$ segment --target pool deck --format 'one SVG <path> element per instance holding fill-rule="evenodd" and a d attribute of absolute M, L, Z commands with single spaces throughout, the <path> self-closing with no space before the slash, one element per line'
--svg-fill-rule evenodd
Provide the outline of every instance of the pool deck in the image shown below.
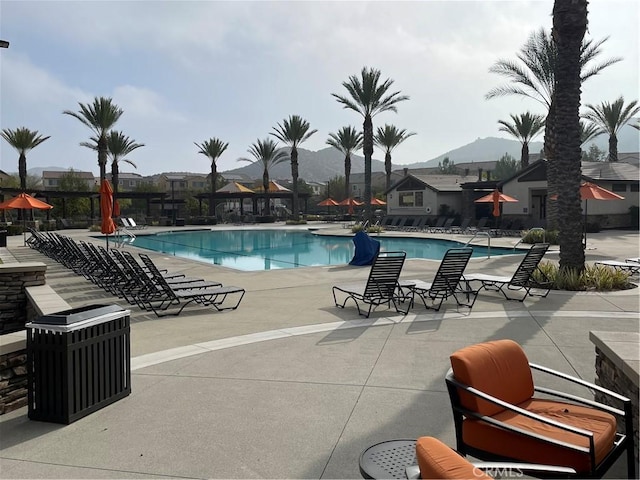
<path fill-rule="evenodd" d="M 432 435 L 455 447 L 453 424 L 444 379 L 450 353 L 466 345 L 494 339 L 511 338 L 522 344 L 530 360 L 594 381 L 595 352 L 588 331 L 639 332 L 639 289 L 608 293 L 590 292 L 551 292 L 548 297 L 509 303 L 497 294 L 482 292 L 471 312 L 447 300 L 439 313 L 418 306 L 405 316 L 381 307 L 368 320 L 358 316 L 355 307 L 335 308 L 331 292 L 332 285 L 366 279 L 370 267 L 335 266 L 248 272 L 150 253 L 158 266 L 245 288 L 247 292 L 238 310 L 219 313 L 200 307 L 186 309 L 179 317 L 158 318 L 121 301 L 21 243 L 23 237 L 9 237 L 9 248 L 0 248 L 2 261 L 41 261 L 47 264 L 47 283 L 73 307 L 96 303 L 117 303 L 131 309 L 132 395 L 67 426 L 28 420 L 26 407 L 0 417 L 0 478 L 359 478 L 358 456 L 365 447 L 384 440 Z M 637 232 L 607 231 L 589 235 L 587 262 L 640 256 L 640 238 Z M 490 258 L 472 258 L 466 271 L 510 275 L 522 257 L 498 256 Z M 432 279 L 440 261 L 408 259 L 402 277 Z M 389 232 L 395 236 L 424 236 L 467 241 L 468 236 Z M 61 234 L 97 243 L 86 230 L 64 230 Z M 347 232 L 339 225 L 317 223 L 298 228 L 316 227 L 342 235 Z M 606 477 L 619 479 L 626 474 L 622 458 Z M 516 238 L 494 238 L 491 246 L 513 247 Z M 558 260 L 557 249 L 546 254 L 550 260 Z M 169 230 L 150 227 L 141 233 Z"/>

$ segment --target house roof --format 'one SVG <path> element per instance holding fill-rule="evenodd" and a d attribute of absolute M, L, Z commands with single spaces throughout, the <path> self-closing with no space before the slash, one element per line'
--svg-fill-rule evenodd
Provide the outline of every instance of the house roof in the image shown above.
<path fill-rule="evenodd" d="M 640 175 L 640 167 L 636 164 L 617 162 L 582 162 L 582 176 L 590 180 L 623 181 L 639 181 Z"/>
<path fill-rule="evenodd" d="M 461 191 L 462 189 L 461 185 L 467 182 L 476 181 L 476 175 L 469 175 L 465 176 L 461 175 L 419 175 L 409 174 L 390 187 L 385 193 L 398 189 L 401 189 L 403 185 L 415 184 L 417 182 L 423 186 L 438 192 L 450 192 Z"/>
<path fill-rule="evenodd" d="M 72 173 L 78 178 L 89 179 L 93 180 L 95 178 L 92 172 L 86 172 L 75 170 L 63 170 L 59 171 L 42 171 L 42 178 L 46 178 L 51 179 L 61 178 Z"/>

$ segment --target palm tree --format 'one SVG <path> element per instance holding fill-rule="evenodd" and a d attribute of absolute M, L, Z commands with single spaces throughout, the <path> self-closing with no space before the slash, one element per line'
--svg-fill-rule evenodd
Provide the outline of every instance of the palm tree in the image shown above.
<path fill-rule="evenodd" d="M 278 164 L 286 161 L 290 158 L 284 150 L 278 150 L 277 144 L 269 138 L 262 140 L 258 139 L 255 143 L 251 145 L 248 151 L 253 156 L 255 160 L 243 158 L 238 159 L 238 161 L 255 162 L 261 162 L 263 167 L 263 186 L 265 202 L 265 210 L 263 210 L 263 215 L 269 215 L 271 210 L 268 193 L 269 193 L 269 169 Z"/>
<path fill-rule="evenodd" d="M 380 127 L 379 126 L 374 137 L 374 144 L 380 148 L 385 149 L 385 161 L 386 183 L 386 188 L 389 189 L 391 182 L 391 171 L 392 169 L 391 154 L 394 148 L 398 146 L 408 138 L 417 134 L 414 132 L 408 132 L 404 129 L 401 130 L 393 125 L 385 124 L 384 128 Z"/>
<path fill-rule="evenodd" d="M 580 272 L 584 270 L 585 255 L 582 238 L 583 226 L 580 190 L 581 176 L 581 146 L 579 114 L 581 87 L 581 56 L 583 41 L 587 26 L 587 0 L 575 0 L 571 2 L 556 0 L 553 9 L 553 37 L 556 43 L 557 53 L 557 63 L 555 73 L 555 148 L 558 182 L 562 187 L 557 196 L 560 252 L 559 259 L 560 269 L 569 272 Z"/>
<path fill-rule="evenodd" d="M 518 116 L 511 114 L 512 124 L 504 120 L 497 121 L 501 126 L 498 131 L 507 132 L 521 142 L 522 146 L 521 153 L 520 168 L 523 169 L 527 167 L 529 163 L 529 143 L 544 127 L 544 117 L 541 115 L 533 114 L 527 112 Z"/>
<path fill-rule="evenodd" d="M 19 154 L 18 165 L 18 169 L 20 181 L 20 188 L 23 193 L 26 189 L 27 171 L 27 164 L 26 153 L 51 137 L 49 136 L 44 137 L 40 135 L 38 131 L 32 131 L 25 127 L 20 127 L 14 130 L 8 129 L 2 129 L 1 135 L 12 147 L 16 149 Z"/>
<path fill-rule="evenodd" d="M 111 130 L 107 136 L 107 155 L 111 160 L 111 167 L 113 190 L 113 200 L 114 206 L 118 196 L 119 178 L 119 162 L 125 162 L 137 169 L 137 165 L 132 161 L 124 157 L 138 148 L 145 146 L 144 144 L 140 144 L 131 139 L 122 132 Z M 81 142 L 80 145 L 91 149 L 97 152 L 99 139 L 95 137 L 91 137 L 89 142 Z"/>
<path fill-rule="evenodd" d="M 347 126 L 342 128 L 336 133 L 330 133 L 326 143 L 331 146 L 337 149 L 345 155 L 344 163 L 345 171 L 345 198 L 350 198 L 350 183 L 351 161 L 351 154 L 363 146 L 363 133 L 356 131 L 355 127 Z"/>
<path fill-rule="evenodd" d="M 86 104 L 78 103 L 80 110 L 77 112 L 66 110 L 62 113 L 68 115 L 75 117 L 95 133 L 97 139 L 98 163 L 100 170 L 100 183 L 106 178 L 106 167 L 108 151 L 107 138 L 107 134 L 123 114 L 123 110 L 113 103 L 111 98 L 101 97 L 96 97 L 92 104 Z"/>
<path fill-rule="evenodd" d="M 599 105 L 585 105 L 588 111 L 582 116 L 598 128 L 599 133 L 605 133 L 609 135 L 609 162 L 618 162 L 618 151 L 617 146 L 618 142 L 617 135 L 618 131 L 626 124 L 630 122 L 637 113 L 640 112 L 640 107 L 635 100 L 624 106 L 624 100 L 622 96 L 612 103 L 603 102 Z"/>
<path fill-rule="evenodd" d="M 581 120 L 580 119 L 579 125 L 580 123 L 580 132 L 581 146 L 588 142 L 592 140 L 598 136 L 603 133 L 595 124 L 591 123 L 587 123 Z"/>
<path fill-rule="evenodd" d="M 310 130 L 310 126 L 308 122 L 298 115 L 291 115 L 289 119 L 285 119 L 282 123 L 273 128 L 272 135 L 291 147 L 290 155 L 293 191 L 292 207 L 293 213 L 293 220 L 297 222 L 299 218 L 298 195 L 298 154 L 297 147 L 313 135 L 317 130 Z"/>
<path fill-rule="evenodd" d="M 512 95 L 525 96 L 543 104 L 547 110 L 544 140 L 544 153 L 547 163 L 548 199 L 554 197 L 562 186 L 557 179 L 555 157 L 555 76 L 559 63 L 557 59 L 557 47 L 550 33 L 546 33 L 544 27 L 532 33 L 517 55 L 519 62 L 500 60 L 488 70 L 507 78 L 510 83 L 493 89 L 486 94 L 487 99 Z M 601 46 L 609 39 L 606 37 L 599 41 L 587 40 L 582 43 L 580 52 L 581 82 L 599 73 L 605 68 L 622 60 L 620 57 L 611 58 L 595 65 L 590 65 L 601 52 Z M 547 224 L 553 228 L 557 222 L 557 213 L 556 202 L 547 201 Z"/>
<path fill-rule="evenodd" d="M 370 201 L 372 196 L 371 185 L 371 167 L 374 139 L 372 118 L 379 113 L 387 111 L 397 112 L 397 103 L 410 99 L 405 95 L 401 95 L 399 91 L 388 93 L 394 80 L 388 79 L 379 84 L 381 71 L 373 68 L 363 67 L 360 78 L 356 75 L 350 76 L 348 81 L 341 83 L 347 91 L 350 97 L 332 94 L 343 107 L 357 112 L 364 118 L 363 127 L 363 147 L 365 174 L 365 212 L 366 220 L 372 221 L 372 208 Z"/>
<path fill-rule="evenodd" d="M 224 152 L 228 148 L 228 143 L 223 142 L 217 138 L 212 138 L 201 143 L 203 144 L 194 143 L 199 149 L 198 153 L 203 154 L 211 160 L 211 175 L 210 182 L 211 196 L 209 204 L 209 216 L 215 216 L 215 200 L 216 186 L 218 177 L 217 168 L 217 160 Z"/>

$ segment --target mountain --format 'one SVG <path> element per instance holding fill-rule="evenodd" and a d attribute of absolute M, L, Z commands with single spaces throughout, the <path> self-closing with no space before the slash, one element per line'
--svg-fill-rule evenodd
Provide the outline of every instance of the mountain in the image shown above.
<path fill-rule="evenodd" d="M 329 147 L 314 152 L 298 147 L 298 158 L 300 178 L 308 182 L 324 182 L 339 175 L 344 176 L 344 155 L 335 148 Z M 245 166 L 220 173 L 227 173 L 244 174 L 251 178 L 262 178 L 263 168 L 262 163 L 249 163 Z M 269 176 L 273 179 L 291 179 L 291 169 L 290 162 L 285 161 L 269 169 Z M 364 157 L 356 155 L 351 155 L 351 173 L 364 173 Z M 384 171 L 384 161 L 372 159 L 372 172 Z"/>

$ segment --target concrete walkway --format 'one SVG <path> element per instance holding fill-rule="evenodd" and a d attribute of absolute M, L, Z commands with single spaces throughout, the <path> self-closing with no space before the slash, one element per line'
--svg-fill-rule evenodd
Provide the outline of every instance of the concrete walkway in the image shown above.
<path fill-rule="evenodd" d="M 547 298 L 508 303 L 499 295 L 482 292 L 471 312 L 447 301 L 437 314 L 416 306 L 406 317 L 382 308 L 365 321 L 354 308 L 338 309 L 332 304 L 331 285 L 367 278 L 369 267 L 332 266 L 258 272 L 242 272 L 152 253 L 151 257 L 160 266 L 228 284 L 242 286 L 248 291 L 238 310 L 219 314 L 205 308 L 190 308 L 178 317 L 158 318 L 120 301 L 35 251 L 22 246 L 22 237 L 9 237 L 9 249 L 0 249 L 3 260 L 47 262 L 47 282 L 71 305 L 117 303 L 132 309 L 132 395 L 67 426 L 30 421 L 24 408 L 0 417 L 0 477 L 10 478 L 359 478 L 358 455 L 369 445 L 383 440 L 433 435 L 454 447 L 453 423 L 444 381 L 449 355 L 458 348 L 486 340 L 510 338 L 522 344 L 531 360 L 593 381 L 595 354 L 588 337 L 589 330 L 638 331 L 639 298 L 637 289 L 611 293 L 583 292 L 552 292 Z M 621 259 L 640 256 L 638 232 L 609 231 L 589 235 L 588 264 L 601 259 Z M 512 273 L 521 257 L 472 258 L 467 272 Z M 412 258 L 406 262 L 402 277 L 431 279 L 440 262 Z M 74 238 L 96 242 L 86 231 L 63 231 Z M 625 476 L 624 461 L 619 461 L 608 477 L 617 478 Z M 491 245 L 513 246 L 515 239 L 493 239 Z M 559 254 L 551 252 L 547 258 L 557 260 Z"/>

